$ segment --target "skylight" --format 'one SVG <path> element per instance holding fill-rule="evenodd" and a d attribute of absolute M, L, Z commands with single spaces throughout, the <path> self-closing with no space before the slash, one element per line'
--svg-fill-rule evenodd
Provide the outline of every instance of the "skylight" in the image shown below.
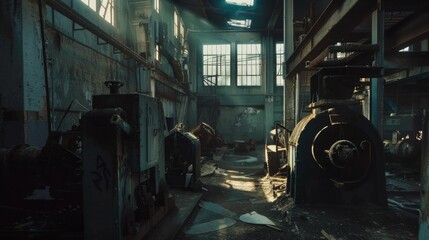
<path fill-rule="evenodd" d="M 227 22 L 230 25 L 235 27 L 250 28 L 251 24 L 251 19 L 240 20 L 236 19 L 231 19 L 231 20 Z"/>
<path fill-rule="evenodd" d="M 226 3 L 236 5 L 242 6 L 246 6 L 248 7 L 253 6 L 254 2 L 254 0 L 226 0 Z"/>

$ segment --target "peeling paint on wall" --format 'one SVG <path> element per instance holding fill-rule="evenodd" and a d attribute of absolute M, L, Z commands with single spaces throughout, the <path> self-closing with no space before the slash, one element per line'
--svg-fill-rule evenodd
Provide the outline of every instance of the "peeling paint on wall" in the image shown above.
<path fill-rule="evenodd" d="M 92 99 L 93 91 L 85 91 L 85 97 L 86 101 L 88 104 L 88 105 L 92 107 Z"/>
<path fill-rule="evenodd" d="M 263 142 L 265 138 L 265 112 L 263 107 L 240 107 L 238 106 L 232 107 L 221 106 L 219 109 L 219 114 L 218 119 L 216 124 L 216 128 L 219 133 L 223 138 L 226 143 L 232 143 L 236 140 L 246 140 L 252 139 L 261 142 Z"/>
<path fill-rule="evenodd" d="M 242 128 L 242 131 L 246 131 L 247 133 L 251 133 L 256 132 L 256 129 L 258 125 L 258 124 L 256 120 L 258 119 L 253 116 L 260 114 L 261 112 L 262 111 L 251 107 L 248 107 L 241 113 L 236 117 L 234 125 L 238 128 Z"/>

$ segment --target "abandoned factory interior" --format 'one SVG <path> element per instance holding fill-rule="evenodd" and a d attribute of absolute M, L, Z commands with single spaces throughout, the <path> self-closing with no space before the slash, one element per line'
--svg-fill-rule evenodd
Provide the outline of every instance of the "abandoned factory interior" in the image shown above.
<path fill-rule="evenodd" d="M 0 0 L 0 208 L 0 240 L 25 240 L 98 240 L 300 239 L 361 240 L 372 239 L 429 240 L 429 0 L 51 0 Z"/>

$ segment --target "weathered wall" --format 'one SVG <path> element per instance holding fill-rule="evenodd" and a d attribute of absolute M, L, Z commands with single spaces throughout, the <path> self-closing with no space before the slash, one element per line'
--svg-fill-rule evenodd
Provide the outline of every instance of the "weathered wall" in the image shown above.
<path fill-rule="evenodd" d="M 106 44 L 95 35 L 75 24 L 69 19 L 64 17 L 47 6 L 46 11 L 46 23 L 47 57 L 49 60 L 49 70 L 48 70 L 51 93 L 52 125 L 54 130 L 67 130 L 73 125 L 78 125 L 80 116 L 88 109 L 92 109 L 92 95 L 97 94 L 107 94 L 108 90 L 104 85 L 104 81 L 110 81 L 114 80 L 124 82 L 124 86 L 120 91 L 124 93 L 136 91 L 136 73 L 133 64 L 126 60 L 121 53 L 116 53 L 111 45 Z M 120 41 L 125 42 L 129 41 L 131 33 L 127 29 L 128 19 L 126 15 L 122 14 L 117 14 L 117 20 L 114 26 L 99 17 L 98 14 L 79 1 L 74 1 L 70 3 L 74 10 L 83 15 L 94 22 L 98 22 L 98 26 L 104 31 L 116 36 Z M 126 6 L 118 2 L 117 9 L 117 13 L 126 13 Z M 61 120 L 67 108 L 73 102 L 71 110 L 67 115 L 63 123 L 59 126 Z"/>
<path fill-rule="evenodd" d="M 1 81 L 0 96 L 0 136 L 10 136 L 9 138 L 1 137 L 0 146 L 15 144 L 18 140 L 24 138 L 23 117 L 17 116 L 17 113 L 24 111 L 24 101 L 22 88 L 23 86 L 22 76 L 23 72 L 21 71 L 23 62 L 22 49 L 22 5 L 20 1 L 1 1 L 0 6 L 0 51 L 4 54 L 0 59 L 0 77 Z"/>
<path fill-rule="evenodd" d="M 2 81 L 2 87 L 0 91 L 0 105 L 2 110 L 1 123 L 1 146 L 9 146 L 25 142 L 36 145 L 42 145 L 47 134 L 47 114 L 45 106 L 46 101 L 44 91 L 43 64 L 41 61 L 41 45 L 37 40 L 41 38 L 41 33 L 37 23 L 38 18 L 37 9 L 37 4 L 29 1 L 13 1 L 10 0 L 1 2 L 1 9 L 0 40 L 1 44 L 0 49 L 5 54 L 0 61 L 0 74 Z"/>
<path fill-rule="evenodd" d="M 83 108 L 92 109 L 92 95 L 97 94 L 106 94 L 110 91 L 104 86 L 103 82 L 114 80 L 125 82 L 125 86 L 120 91 L 124 93 L 135 91 L 135 84 L 136 82 L 134 70 L 125 63 L 115 59 L 98 51 L 94 51 L 87 46 L 79 44 L 74 40 L 61 33 L 51 29 L 47 35 L 50 41 L 57 41 L 57 44 L 50 44 L 48 49 L 50 62 L 49 69 L 50 88 L 52 89 L 51 98 L 51 106 L 53 114 L 52 124 L 56 130 L 59 123 L 68 106 L 75 100 L 82 104 L 84 107 L 75 102 L 72 107 L 72 111 L 59 130 L 65 130 L 70 128 L 72 124 L 78 124 L 79 115 L 86 110 Z"/>
<path fill-rule="evenodd" d="M 47 6 L 43 6 L 45 30 L 49 96 L 46 96 L 45 85 L 45 77 L 43 68 L 42 33 L 40 26 L 38 1 L 28 0 L 19 1 L 5 0 L 0 2 L 0 49 L 5 55 L 0 60 L 0 74 L 2 85 L 0 92 L 0 146 L 8 146 L 24 143 L 40 146 L 44 145 L 48 132 L 47 98 L 51 106 L 51 125 L 53 130 L 66 130 L 79 123 L 80 116 L 92 107 L 91 97 L 95 94 L 107 94 L 108 90 L 103 83 L 107 80 L 118 80 L 126 84 L 121 89 L 121 93 L 141 92 L 165 99 L 167 116 L 177 118 L 178 114 L 177 109 L 182 100 L 174 96 L 178 93 L 170 90 L 167 95 L 155 93 L 156 89 L 155 79 L 150 79 L 151 69 L 141 67 L 95 35 Z M 144 18 L 145 24 L 136 23 L 133 15 L 128 13 L 136 9 L 127 1 L 116 1 L 116 21 L 114 27 L 80 1 L 68 0 L 60 0 L 64 3 L 96 25 L 100 29 L 139 53 L 146 54 L 148 61 L 153 62 L 154 37 L 153 20 L 158 19 L 165 21 L 168 26 L 172 26 L 173 6 L 161 0 L 163 8 L 159 16 L 152 19 L 148 16 Z M 163 56 L 160 64 L 156 64 L 164 73 L 167 78 L 174 79 L 172 67 Z M 132 1 L 143 5 L 143 12 L 147 15 L 153 14 L 152 0 Z M 68 107 L 73 102 L 72 106 L 63 123 L 58 126 Z M 173 34 L 173 29 L 169 27 L 168 37 Z M 147 34 L 141 36 L 142 31 Z"/>
<path fill-rule="evenodd" d="M 419 222 L 420 223 L 419 228 L 419 240 L 428 239 L 429 235 L 429 140 L 428 136 L 429 130 L 428 117 L 427 119 L 427 115 L 424 122 L 423 134 L 421 158 L 421 199 L 420 217 Z"/>
<path fill-rule="evenodd" d="M 265 135 L 264 123 L 265 121 L 265 112 L 263 106 L 258 107 L 242 106 L 221 106 L 219 109 L 219 114 L 217 123 L 216 128 L 226 143 L 232 143 L 236 140 L 242 140 L 247 141 L 251 139 L 259 141 L 263 141 L 265 139 L 260 137 Z"/>

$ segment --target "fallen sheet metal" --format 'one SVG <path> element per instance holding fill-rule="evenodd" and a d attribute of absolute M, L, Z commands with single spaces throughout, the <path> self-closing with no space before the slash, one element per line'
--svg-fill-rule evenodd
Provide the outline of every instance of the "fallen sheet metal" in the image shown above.
<path fill-rule="evenodd" d="M 266 217 L 257 213 L 258 212 L 252 211 L 254 212 L 244 214 L 239 217 L 239 221 L 240 220 L 247 223 L 254 224 L 263 225 L 267 225 L 276 226 L 276 224 Z"/>
<path fill-rule="evenodd" d="M 252 156 L 234 155 L 224 155 L 223 159 L 228 162 L 245 163 L 254 163 L 258 161 L 258 158 Z"/>
<path fill-rule="evenodd" d="M 234 218 L 237 214 L 215 203 L 209 202 L 201 201 L 199 205 L 202 208 L 206 209 L 215 213 L 221 214 L 226 217 Z"/>
<path fill-rule="evenodd" d="M 219 219 L 211 221 L 193 225 L 189 229 L 185 230 L 185 234 L 194 235 L 199 234 L 206 233 L 219 230 L 225 228 L 229 227 L 235 224 L 236 222 L 234 219 L 226 217 L 226 218 Z"/>

